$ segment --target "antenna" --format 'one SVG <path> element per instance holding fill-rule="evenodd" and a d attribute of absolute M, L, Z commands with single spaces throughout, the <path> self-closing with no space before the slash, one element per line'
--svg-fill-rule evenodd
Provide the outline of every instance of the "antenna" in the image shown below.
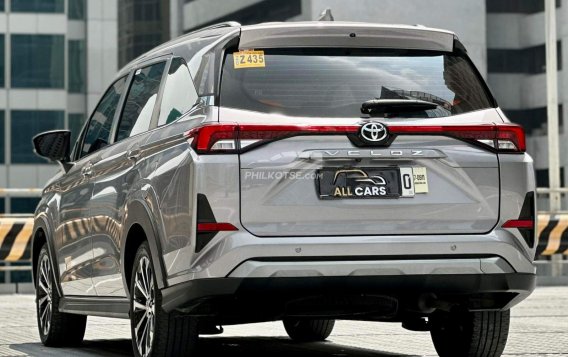
<path fill-rule="evenodd" d="M 322 11 L 317 21 L 334 21 L 334 17 L 333 16 L 330 8 L 327 8 L 323 11 Z"/>

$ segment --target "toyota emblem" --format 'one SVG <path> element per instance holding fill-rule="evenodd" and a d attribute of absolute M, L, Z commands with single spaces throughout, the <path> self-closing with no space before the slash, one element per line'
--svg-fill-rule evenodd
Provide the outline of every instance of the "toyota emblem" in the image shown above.
<path fill-rule="evenodd" d="M 375 122 L 371 122 L 363 125 L 360 130 L 360 134 L 363 139 L 368 142 L 375 143 L 379 143 L 383 141 L 387 138 L 388 134 L 387 128 L 383 124 Z"/>

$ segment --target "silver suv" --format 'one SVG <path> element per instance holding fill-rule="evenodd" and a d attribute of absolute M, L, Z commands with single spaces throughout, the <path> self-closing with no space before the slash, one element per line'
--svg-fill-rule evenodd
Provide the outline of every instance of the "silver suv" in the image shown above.
<path fill-rule="evenodd" d="M 510 308 L 528 296 L 535 287 L 535 185 L 532 159 L 526 154 L 524 130 L 506 119 L 457 37 L 452 32 L 422 27 L 333 22 L 304 22 L 241 26 L 235 23 L 220 24 L 182 36 L 143 55 L 122 69 L 101 99 L 71 150 L 70 131 L 44 132 L 33 139 L 36 153 L 61 164 L 61 171 L 47 184 L 35 215 L 33 259 L 39 331 L 45 346 L 79 344 L 84 336 L 87 315 L 130 318 L 135 356 L 183 355 L 194 351 L 199 334 L 219 334 L 223 325 L 281 320 L 293 341 L 322 341 L 331 334 L 335 319 L 399 322 L 407 329 L 430 332 L 439 356 L 500 356 L 507 340 Z"/>

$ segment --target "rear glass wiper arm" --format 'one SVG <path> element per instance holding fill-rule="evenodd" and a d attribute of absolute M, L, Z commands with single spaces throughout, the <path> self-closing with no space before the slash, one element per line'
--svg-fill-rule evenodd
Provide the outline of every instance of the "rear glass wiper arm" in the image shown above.
<path fill-rule="evenodd" d="M 361 109 L 362 113 L 369 114 L 373 112 L 391 113 L 396 112 L 407 112 L 429 110 L 438 108 L 438 104 L 427 101 L 415 99 L 372 99 L 362 103 Z"/>

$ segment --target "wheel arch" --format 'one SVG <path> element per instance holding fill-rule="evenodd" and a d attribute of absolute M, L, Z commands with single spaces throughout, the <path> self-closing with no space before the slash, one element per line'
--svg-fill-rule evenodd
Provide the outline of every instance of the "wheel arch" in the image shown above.
<path fill-rule="evenodd" d="M 32 238 L 31 252 L 32 264 L 32 281 L 35 287 L 38 262 L 41 249 L 46 243 L 56 283 L 55 285 L 59 296 L 63 296 L 59 278 L 60 276 L 57 261 L 57 257 L 53 240 L 49 238 L 53 236 L 53 232 L 45 216 L 40 215 L 35 217 Z"/>
<path fill-rule="evenodd" d="M 128 296 L 130 296 L 130 281 L 134 257 L 139 246 L 143 241 L 147 241 L 149 247 L 159 290 L 165 288 L 167 280 L 165 275 L 166 271 L 163 264 L 161 245 L 157 228 L 153 220 L 150 219 L 151 215 L 150 211 L 143 201 L 135 200 L 128 204 L 126 209 L 127 217 L 123 226 L 124 228 L 122 236 L 124 238 L 121 243 L 121 266 L 123 282 Z"/>

